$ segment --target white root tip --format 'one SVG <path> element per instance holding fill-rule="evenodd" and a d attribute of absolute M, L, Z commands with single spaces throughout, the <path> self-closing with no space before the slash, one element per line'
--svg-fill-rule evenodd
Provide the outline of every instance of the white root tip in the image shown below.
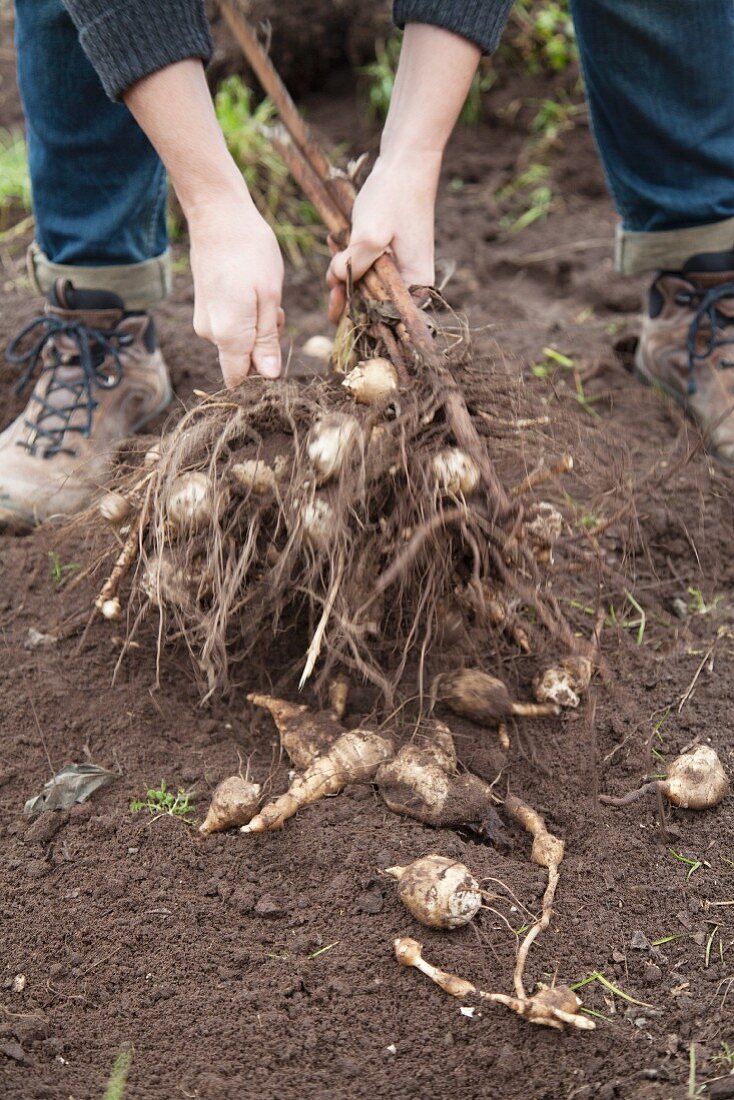
<path fill-rule="evenodd" d="M 107 621 L 115 621 L 120 619 L 121 615 L 121 603 L 118 597 L 103 601 L 100 607 L 101 614 Z"/>

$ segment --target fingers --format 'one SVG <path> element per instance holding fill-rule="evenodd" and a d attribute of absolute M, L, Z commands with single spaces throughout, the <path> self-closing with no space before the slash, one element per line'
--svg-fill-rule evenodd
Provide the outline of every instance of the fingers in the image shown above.
<path fill-rule="evenodd" d="M 252 365 L 263 377 L 273 379 L 279 377 L 281 370 L 281 354 L 279 340 L 279 329 L 284 322 L 284 312 L 274 300 L 260 302 L 258 310 L 256 337 L 252 353 Z"/>
<path fill-rule="evenodd" d="M 344 284 L 338 283 L 330 289 L 328 304 L 328 319 L 332 324 L 337 325 L 342 317 L 346 304 L 346 290 Z"/>

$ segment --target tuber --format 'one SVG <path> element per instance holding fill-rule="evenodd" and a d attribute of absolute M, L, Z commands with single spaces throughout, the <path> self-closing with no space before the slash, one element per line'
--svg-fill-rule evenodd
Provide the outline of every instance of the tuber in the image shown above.
<path fill-rule="evenodd" d="M 213 493 L 211 481 L 204 473 L 195 471 L 183 474 L 176 478 L 169 491 L 166 504 L 166 515 L 176 529 L 192 533 L 200 530 L 211 522 L 213 511 Z"/>
<path fill-rule="evenodd" d="M 350 783 L 371 781 L 380 765 L 393 754 L 393 746 L 390 740 L 372 732 L 361 730 L 354 730 L 341 735 L 326 754 L 318 757 L 303 773 L 295 778 L 288 791 L 265 806 L 240 832 L 247 833 L 268 831 L 280 827 L 301 808 L 340 791 Z"/>
<path fill-rule="evenodd" d="M 381 765 L 375 778 L 381 795 L 390 810 L 436 827 L 452 827 L 484 820 L 494 815 L 491 789 L 487 783 L 470 773 L 456 775 L 456 755 L 451 733 L 443 723 L 433 720 L 431 738 L 423 745 L 405 744 L 393 759 Z"/>
<path fill-rule="evenodd" d="M 252 693 L 247 696 L 248 701 L 270 712 L 279 732 L 281 744 L 296 768 L 302 770 L 310 766 L 319 755 L 325 754 L 345 731 L 341 725 L 329 714 L 312 712 L 304 704 L 296 704 L 268 695 L 257 693 Z"/>
<path fill-rule="evenodd" d="M 686 809 L 698 810 L 712 808 L 722 801 L 729 789 L 729 779 L 714 749 L 707 745 L 699 745 L 694 749 L 680 755 L 667 766 L 665 779 L 650 782 L 620 798 L 606 795 L 599 796 L 600 802 L 614 806 L 628 805 L 650 791 L 658 790 L 674 805 Z"/>
<path fill-rule="evenodd" d="M 455 494 L 460 493 L 467 496 L 474 492 L 479 486 L 481 478 L 480 471 L 475 461 L 463 451 L 458 448 L 448 447 L 438 452 L 432 459 L 432 468 L 439 489 L 445 492 Z"/>
<path fill-rule="evenodd" d="M 238 486 L 256 495 L 264 495 L 275 492 L 276 486 L 276 477 L 274 469 L 263 460 L 257 459 L 249 459 L 232 465 L 231 474 Z"/>
<path fill-rule="evenodd" d="M 523 531 L 528 539 L 536 560 L 540 563 L 553 563 L 553 548 L 563 530 L 563 517 L 556 507 L 548 502 L 539 502 L 535 507 L 532 516 L 525 521 Z"/>
<path fill-rule="evenodd" d="M 199 830 L 204 835 L 243 825 L 249 821 L 257 807 L 260 798 L 261 788 L 259 784 L 251 782 L 237 775 L 222 780 L 216 788 L 204 822 L 200 825 Z"/>
<path fill-rule="evenodd" d="M 478 669 L 458 669 L 453 672 L 440 675 L 434 682 L 434 695 L 445 703 L 456 713 L 479 723 L 499 723 L 513 716 L 541 717 L 559 714 L 559 709 L 554 703 L 522 703 L 513 701 L 504 682 Z"/>
<path fill-rule="evenodd" d="M 307 447 L 308 457 L 316 472 L 320 482 L 325 482 L 338 476 L 355 449 L 361 444 L 362 432 L 359 423 L 354 416 L 335 413 L 318 420 L 311 430 Z"/>
<path fill-rule="evenodd" d="M 335 518 L 333 510 L 329 503 L 323 499 L 318 497 L 305 505 L 301 514 L 304 534 L 307 540 L 316 550 L 325 551 L 330 547 L 335 529 Z"/>
<path fill-rule="evenodd" d="M 132 510 L 132 507 L 129 500 L 120 493 L 111 491 L 106 493 L 99 502 L 99 511 L 102 517 L 112 526 L 119 526 L 125 523 L 129 517 Z"/>
<path fill-rule="evenodd" d="M 428 926 L 449 929 L 460 927 L 470 922 L 481 907 L 482 899 L 479 884 L 464 864 L 436 854 L 431 854 L 415 861 L 407 866 L 395 866 L 386 869 L 386 873 L 398 881 L 398 896 L 405 906 L 417 920 Z"/>
<path fill-rule="evenodd" d="M 541 987 L 539 992 L 530 997 L 511 997 L 503 994 L 486 992 L 478 989 L 474 984 L 428 963 L 422 956 L 422 945 L 410 937 L 400 937 L 393 942 L 397 961 L 402 966 L 416 968 L 451 996 L 462 999 L 475 996 L 492 1003 L 502 1004 L 530 1022 L 559 1030 L 568 1025 L 584 1030 L 592 1030 L 596 1027 L 593 1020 L 579 1014 L 582 1003 L 573 991 L 567 987 Z"/>
<path fill-rule="evenodd" d="M 398 378 L 396 369 L 390 361 L 384 358 L 377 357 L 359 362 L 355 368 L 344 378 L 342 384 L 359 403 L 371 405 L 385 401 L 393 395 L 398 389 Z"/>
<path fill-rule="evenodd" d="M 558 665 L 547 669 L 535 680 L 534 691 L 536 700 L 541 703 L 554 703 L 562 707 L 574 708 L 579 705 L 580 697 L 588 688 L 592 673 L 592 665 L 588 658 L 580 656 L 572 656 L 567 658 Z"/>

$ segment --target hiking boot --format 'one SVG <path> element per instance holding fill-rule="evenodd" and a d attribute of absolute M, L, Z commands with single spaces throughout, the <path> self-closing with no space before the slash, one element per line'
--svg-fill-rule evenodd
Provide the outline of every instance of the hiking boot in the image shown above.
<path fill-rule="evenodd" d="M 690 258 L 679 272 L 662 272 L 655 279 L 649 293 L 649 308 L 644 320 L 635 362 L 635 372 L 642 381 L 660 387 L 684 408 L 700 427 L 708 450 L 726 465 L 734 463 L 734 345 L 734 311 L 734 252 L 701 253 Z"/>
<path fill-rule="evenodd" d="M 28 324 L 5 351 L 9 361 L 26 367 L 17 388 L 19 392 L 35 377 L 35 387 L 25 411 L 0 435 L 0 531 L 21 533 L 52 516 L 73 514 L 86 508 L 105 483 L 114 460 L 117 444 L 156 416 L 168 405 L 172 394 L 167 368 L 156 344 L 154 322 L 146 312 L 126 312 L 123 301 L 114 293 L 100 290 L 77 290 L 69 280 L 57 280 L 49 295 L 45 314 Z"/>

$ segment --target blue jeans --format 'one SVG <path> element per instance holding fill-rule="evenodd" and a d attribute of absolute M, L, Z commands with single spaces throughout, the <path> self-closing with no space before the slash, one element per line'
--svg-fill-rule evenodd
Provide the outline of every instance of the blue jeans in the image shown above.
<path fill-rule="evenodd" d="M 38 246 L 52 264 L 91 268 L 142 263 L 167 252 L 166 215 L 167 183 L 164 167 L 147 138 L 125 106 L 108 99 L 95 72 L 82 49 L 75 29 L 60 0 L 15 0 L 18 79 L 27 126 L 28 154 Z"/>
<path fill-rule="evenodd" d="M 685 249 L 697 240 L 733 247 L 734 231 L 727 220 L 734 217 L 734 0 L 571 0 L 595 136 L 624 234 L 658 236 L 658 244 L 672 240 Z M 15 0 L 19 82 L 28 125 L 29 157 L 39 246 L 52 263 L 90 267 L 136 264 L 160 255 L 166 248 L 164 166 L 124 105 L 109 102 L 79 43 L 73 26 L 59 0 Z"/>
<path fill-rule="evenodd" d="M 734 0 L 571 0 L 594 132 L 614 203 L 626 229 L 644 232 L 685 228 L 734 217 Z"/>

